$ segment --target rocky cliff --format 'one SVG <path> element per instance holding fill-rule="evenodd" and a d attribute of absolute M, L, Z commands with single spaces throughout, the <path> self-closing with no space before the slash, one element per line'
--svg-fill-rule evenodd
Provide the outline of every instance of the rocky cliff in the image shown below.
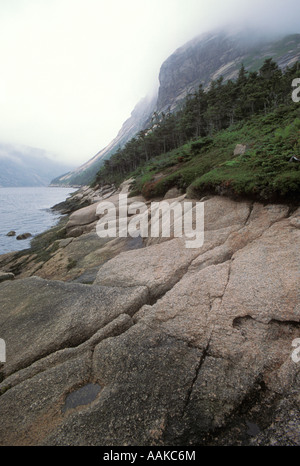
<path fill-rule="evenodd" d="M 13 253 L 0 257 L 0 269 L 17 274 L 15 279 L 0 283 L 0 335 L 6 342 L 7 360 L 1 367 L 0 402 L 0 444 L 5 445 L 249 445 L 299 445 L 300 399 L 299 383 L 300 363 L 292 358 L 293 344 L 300 335 L 299 279 L 300 275 L 300 209 L 295 206 L 268 204 L 246 201 L 238 203 L 225 197 L 213 196 L 204 199 L 204 243 L 200 249 L 185 248 L 185 237 L 130 238 L 99 238 L 96 232 L 98 201 L 108 200 L 118 206 L 118 195 L 127 191 L 130 181 L 116 192 L 114 188 L 106 187 L 97 192 L 87 189 L 77 194 L 79 202 L 96 201 L 68 215 L 55 242 L 50 244 L 47 257 L 28 251 L 21 256 Z M 186 195 L 172 199 L 172 192 L 165 197 L 181 204 L 187 200 Z M 130 201 L 146 201 L 141 196 Z"/>
<path fill-rule="evenodd" d="M 160 84 L 157 105 L 157 111 L 162 111 L 168 108 L 176 109 L 181 101 L 190 93 L 196 90 L 201 83 L 206 88 L 211 81 L 223 76 L 224 80 L 235 79 L 242 63 L 248 71 L 256 71 L 262 65 L 264 60 L 270 57 L 278 63 L 279 67 L 283 69 L 294 64 L 300 57 L 300 34 L 291 35 L 279 40 L 264 38 L 250 31 L 231 33 L 227 31 L 219 31 L 215 33 L 203 34 L 189 42 L 174 52 L 161 66 L 159 77 Z"/>
<path fill-rule="evenodd" d="M 169 110 L 176 110 L 184 98 L 198 88 L 200 84 L 207 86 L 211 80 L 224 76 L 225 81 L 236 77 L 242 62 L 247 70 L 258 70 L 266 58 L 271 57 L 283 68 L 290 66 L 300 59 L 300 34 L 291 35 L 278 40 L 267 38 L 258 37 L 256 33 L 249 31 L 238 32 L 218 31 L 217 32 L 201 35 L 177 50 L 162 64 L 159 76 L 159 90 L 157 95 L 143 99 L 135 108 L 130 118 L 126 121 L 116 137 L 109 145 L 80 167 L 64 176 L 59 177 L 53 180 L 54 184 L 80 185 L 90 183 L 93 179 L 105 159 L 109 158 L 115 151 L 133 137 L 142 129 L 147 128 L 154 112 L 160 113 Z"/>

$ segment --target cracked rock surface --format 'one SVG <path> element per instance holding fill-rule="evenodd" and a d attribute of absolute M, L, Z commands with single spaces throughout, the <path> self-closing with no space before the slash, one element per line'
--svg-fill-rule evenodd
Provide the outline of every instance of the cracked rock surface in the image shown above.
<path fill-rule="evenodd" d="M 0 402 L 0 445 L 11 445 L 299 445 L 300 365 L 292 359 L 292 342 L 300 336 L 300 209 L 284 206 L 235 201 L 215 196 L 205 200 L 205 235 L 203 247 L 196 249 L 186 249 L 184 238 L 157 238 L 145 241 L 143 247 L 124 247 L 124 238 L 96 243 L 94 234 L 90 251 L 85 243 L 85 257 L 96 255 L 91 262 L 93 269 L 93 284 L 86 285 L 73 281 L 34 276 L 0 283 L 0 336 L 6 340 L 7 362 L 1 365 Z M 86 221 L 85 214 L 93 208 L 72 216 L 72 228 L 76 228 L 76 218 Z M 85 233 L 68 243 L 71 250 L 78 241 L 84 242 Z M 77 401 L 67 406 L 72 397 Z M 106 258 L 101 260 L 101 249 Z M 63 254 L 69 246 L 64 244 Z"/>

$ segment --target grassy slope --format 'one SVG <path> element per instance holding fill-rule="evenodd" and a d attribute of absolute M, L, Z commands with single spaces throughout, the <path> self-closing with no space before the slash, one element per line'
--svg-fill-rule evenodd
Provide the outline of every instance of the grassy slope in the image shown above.
<path fill-rule="evenodd" d="M 298 202 L 300 197 L 300 162 L 289 163 L 292 154 L 300 157 L 300 104 L 295 104 L 287 107 L 281 107 L 265 116 L 256 116 L 245 122 L 241 122 L 215 134 L 210 138 L 202 138 L 187 144 L 178 149 L 155 158 L 132 174 L 136 179 L 133 195 L 141 193 L 148 199 L 164 195 L 171 187 L 175 186 L 192 196 L 198 198 L 208 193 L 221 193 L 236 197 L 242 197 L 252 198 L 263 201 L 277 201 Z M 246 154 L 234 157 L 233 153 L 237 143 L 247 145 Z"/>

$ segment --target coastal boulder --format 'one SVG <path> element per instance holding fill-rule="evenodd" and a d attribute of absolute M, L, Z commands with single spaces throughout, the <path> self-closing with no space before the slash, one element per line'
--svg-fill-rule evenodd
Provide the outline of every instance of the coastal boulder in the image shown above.
<path fill-rule="evenodd" d="M 17 240 L 24 240 L 29 238 L 33 235 L 32 234 L 28 232 L 26 233 L 21 234 L 16 237 Z"/>

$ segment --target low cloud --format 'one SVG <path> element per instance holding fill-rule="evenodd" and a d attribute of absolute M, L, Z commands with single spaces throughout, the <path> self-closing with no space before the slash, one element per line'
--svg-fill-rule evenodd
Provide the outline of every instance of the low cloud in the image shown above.
<path fill-rule="evenodd" d="M 5 45 L 0 51 L 1 72 L 0 81 L 0 140 L 10 143 L 42 148 L 49 152 L 58 154 L 61 159 L 75 165 L 85 162 L 108 144 L 116 135 L 122 124 L 129 116 L 136 103 L 157 85 L 159 69 L 162 63 L 174 50 L 201 33 L 224 26 L 255 29 L 262 34 L 282 34 L 299 32 L 300 5 L 298 0 L 251 0 L 246 1 L 230 0 L 153 0 L 149 3 L 145 0 L 117 0 L 110 2 L 95 0 L 54 0 L 50 2 L 14 0 L 0 3 L 0 40 Z"/>

